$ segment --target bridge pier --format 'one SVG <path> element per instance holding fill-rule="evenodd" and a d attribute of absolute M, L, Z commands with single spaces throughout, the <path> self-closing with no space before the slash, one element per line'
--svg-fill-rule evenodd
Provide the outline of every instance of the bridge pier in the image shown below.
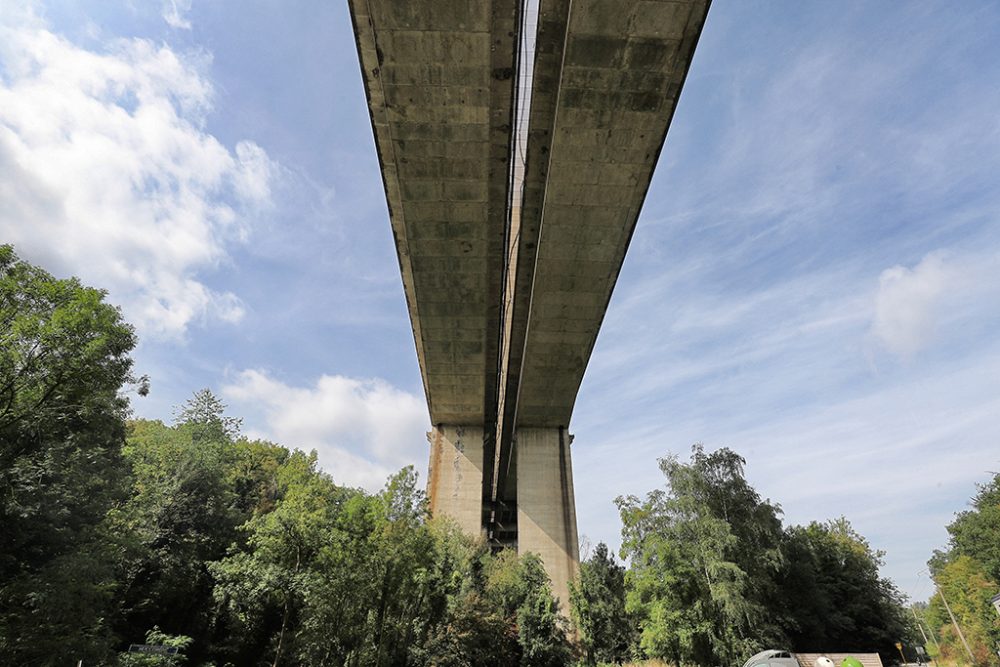
<path fill-rule="evenodd" d="M 548 428 L 532 428 L 518 427 L 516 434 L 515 452 L 517 464 L 517 482 L 518 550 L 520 554 L 534 552 L 541 557 L 552 584 L 553 594 L 559 599 L 563 615 L 569 616 L 569 581 L 576 576 L 579 565 L 579 554 L 570 447 L 571 437 L 564 427 Z"/>
<path fill-rule="evenodd" d="M 482 501 L 483 489 L 483 428 L 471 426 L 437 425 L 428 434 L 430 445 L 430 457 L 428 475 L 428 497 L 432 515 L 444 515 L 453 518 L 464 532 L 477 537 L 483 533 Z"/>
<path fill-rule="evenodd" d="M 505 530 L 502 536 L 495 535 L 495 544 L 515 546 L 519 554 L 533 552 L 540 556 L 564 615 L 569 615 L 569 581 L 576 576 L 579 565 L 578 541 L 570 446 L 571 437 L 564 427 L 519 427 L 517 433 L 513 464 L 506 505 L 516 505 L 516 524 L 510 525 L 509 518 L 502 520 Z M 488 489 L 483 476 L 484 428 L 471 426 L 437 425 L 429 433 L 430 457 L 427 487 L 431 514 L 452 517 L 465 533 L 474 536 L 483 535 L 488 518 L 483 499 Z"/>

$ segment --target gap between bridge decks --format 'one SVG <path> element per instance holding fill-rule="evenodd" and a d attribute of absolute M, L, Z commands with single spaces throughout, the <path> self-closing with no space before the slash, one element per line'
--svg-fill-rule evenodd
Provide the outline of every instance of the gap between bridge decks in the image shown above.
<path fill-rule="evenodd" d="M 505 371 L 509 364 L 514 296 L 522 207 L 524 198 L 527 151 L 540 0 L 522 0 L 519 10 L 520 23 L 512 135 L 508 176 L 507 226 L 505 244 L 506 248 L 500 305 L 500 345 L 496 377 L 497 415 L 493 435 L 493 460 L 489 468 L 493 473 L 490 482 L 490 533 L 496 522 L 496 508 L 503 477 L 508 476 L 511 458 L 507 457 L 507 470 L 500 471 L 504 446 L 513 446 L 513 433 L 504 432 L 504 415 L 507 402 Z M 516 412 L 516 395 L 510 398 L 515 402 L 512 409 Z"/>

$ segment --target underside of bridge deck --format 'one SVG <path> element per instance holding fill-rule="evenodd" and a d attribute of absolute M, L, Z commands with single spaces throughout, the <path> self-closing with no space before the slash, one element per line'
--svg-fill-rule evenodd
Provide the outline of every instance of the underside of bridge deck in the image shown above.
<path fill-rule="evenodd" d="M 433 512 L 454 516 L 468 532 L 483 532 L 496 543 L 541 553 L 561 599 L 578 557 L 568 429 L 576 398 L 707 15 L 709 0 L 497 0 L 477 2 L 454 0 L 350 0 L 361 65 L 407 301 L 432 424 L 429 490 Z"/>

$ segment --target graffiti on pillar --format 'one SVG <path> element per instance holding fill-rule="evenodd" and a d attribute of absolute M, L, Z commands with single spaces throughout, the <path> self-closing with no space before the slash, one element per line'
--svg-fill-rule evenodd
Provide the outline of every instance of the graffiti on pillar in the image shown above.
<path fill-rule="evenodd" d="M 452 495 L 454 499 L 458 499 L 463 477 L 461 463 L 464 453 L 464 445 L 463 441 L 464 433 L 464 427 L 460 426 L 456 428 L 455 443 L 454 441 L 455 454 L 453 464 L 455 472 L 455 482 Z"/>

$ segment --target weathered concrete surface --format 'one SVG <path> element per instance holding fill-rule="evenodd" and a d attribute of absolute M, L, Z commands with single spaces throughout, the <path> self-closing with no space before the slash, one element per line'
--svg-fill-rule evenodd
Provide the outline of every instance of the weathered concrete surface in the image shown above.
<path fill-rule="evenodd" d="M 508 159 L 511 137 L 513 73 L 518 4 L 512 0 L 473 3 L 351 0 L 356 36 L 408 305 L 433 423 L 476 424 L 492 422 L 499 404 L 501 430 L 509 440 L 515 426 L 566 426 L 640 210 L 707 12 L 709 0 L 573 0 L 541 0 L 532 89 L 524 200 L 514 219 L 517 229 L 508 229 Z M 505 265 L 511 269 L 506 312 L 501 301 Z M 502 311 L 508 314 L 503 332 L 499 322 Z"/>
<path fill-rule="evenodd" d="M 498 394 L 497 430 L 494 468 L 499 472 L 507 469 L 518 408 L 521 374 L 534 280 L 539 226 L 548 162 L 545 158 L 555 116 L 555 90 L 558 85 L 562 62 L 570 0 L 542 0 L 539 5 L 538 24 L 532 80 L 532 93 L 527 132 L 528 136 L 523 191 L 520 207 L 513 211 L 509 250 L 507 257 L 508 288 L 505 294 L 505 327 L 500 367 L 500 384 Z M 492 497 L 502 497 L 508 480 L 498 474 L 494 481 Z"/>
<path fill-rule="evenodd" d="M 483 427 L 439 425 L 427 434 L 430 445 L 430 457 L 428 475 L 428 497 L 432 514 L 448 516 L 456 520 L 463 531 L 471 535 L 480 535 L 483 529 L 482 510 L 483 468 Z"/>
<path fill-rule="evenodd" d="M 517 384 L 516 424 L 520 426 L 568 426 L 575 399 L 671 121 L 708 9 L 708 0 L 689 0 L 672 2 L 580 0 L 542 0 L 528 155 L 526 196 L 521 221 L 521 248 L 517 267 L 520 304 L 515 319 L 525 322 L 523 361 L 507 368 L 507 385 Z M 508 414 L 500 422 L 511 423 Z"/>
<path fill-rule="evenodd" d="M 517 460 L 518 553 L 534 552 L 540 555 L 552 583 L 554 595 L 559 599 L 563 612 L 568 614 L 569 604 L 568 582 L 577 574 L 579 559 L 578 542 L 570 449 L 570 438 L 565 428 L 518 428 L 515 451 Z"/>
<path fill-rule="evenodd" d="M 350 7 L 396 246 L 432 423 L 480 425 L 495 418 L 500 305 L 508 195 L 508 168 L 517 4 L 514 0 L 485 2 L 350 0 Z"/>
<path fill-rule="evenodd" d="M 397 251 L 432 423 L 437 425 L 432 440 L 429 488 L 433 512 L 454 515 L 469 533 L 478 534 L 490 509 L 515 515 L 518 549 L 540 553 L 563 605 L 579 558 L 567 429 L 577 395 L 680 94 L 708 10 L 709 0 L 541 0 L 531 94 L 523 198 L 515 208 L 509 189 L 514 60 L 520 1 L 463 2 L 452 0 L 349 0 Z M 490 521 L 489 530 L 509 533 L 502 520 Z"/>

